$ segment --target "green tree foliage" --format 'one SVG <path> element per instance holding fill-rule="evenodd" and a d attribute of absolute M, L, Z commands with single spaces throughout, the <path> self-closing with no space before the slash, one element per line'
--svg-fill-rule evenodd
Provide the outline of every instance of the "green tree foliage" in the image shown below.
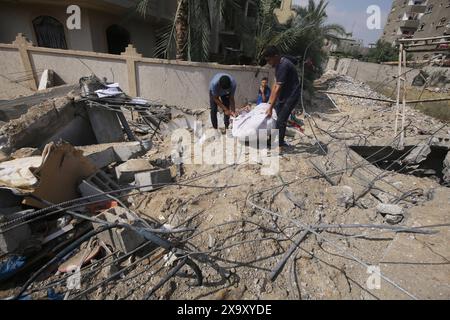
<path fill-rule="evenodd" d="M 299 66 L 303 67 L 303 61 L 309 62 L 305 69 L 305 78 L 311 80 L 318 76 L 321 72 L 321 66 L 326 54 L 322 49 L 326 40 L 337 42 L 340 36 L 345 35 L 345 29 L 339 25 L 326 23 L 327 17 L 326 10 L 328 3 L 324 0 L 317 1 L 309 0 L 308 5 L 304 7 L 297 6 L 293 8 L 295 15 L 285 24 L 279 24 L 274 12 L 281 4 L 281 0 L 255 0 L 258 10 L 255 29 L 255 43 L 256 49 L 253 59 L 254 63 L 259 63 L 265 48 L 270 45 L 276 45 L 283 54 L 294 56 L 300 61 Z M 237 8 L 237 12 L 242 11 L 242 1 L 236 0 L 218 0 L 217 5 L 212 9 L 206 0 L 178 0 L 178 8 L 172 23 L 163 29 L 159 35 L 156 50 L 158 56 L 168 58 L 176 53 L 176 59 L 196 61 L 209 61 L 209 41 L 211 34 L 211 20 L 223 17 L 225 6 L 233 6 Z M 144 15 L 148 9 L 148 0 L 138 0 L 138 11 Z"/>
<path fill-rule="evenodd" d="M 315 0 L 310 0 L 307 6 L 303 7 L 299 6 L 294 7 L 295 16 L 285 25 L 279 25 L 274 14 L 274 9 L 280 5 L 277 0 L 259 0 L 259 15 L 256 39 L 257 49 L 257 61 L 261 60 L 261 56 L 264 48 L 270 45 L 275 45 L 281 50 L 283 54 L 294 56 L 299 60 L 300 75 L 304 72 L 305 88 L 310 91 L 312 90 L 312 84 L 313 80 L 320 76 L 323 71 L 321 67 L 328 54 L 322 50 L 326 40 L 338 43 L 340 37 L 346 34 L 345 29 L 339 25 L 326 23 L 327 17 L 326 10 L 328 3 L 324 0 L 320 0 L 317 4 Z"/>
<path fill-rule="evenodd" d="M 391 45 L 390 43 L 378 40 L 375 47 L 370 49 L 366 57 L 363 57 L 363 59 L 369 62 L 379 63 L 384 62 L 394 61 L 398 61 L 399 53 L 399 48 Z"/>
<path fill-rule="evenodd" d="M 164 27 L 159 30 L 155 53 L 156 57 L 171 58 L 174 52 L 177 60 L 200 61 L 209 61 L 209 57 L 211 30 L 211 19 L 223 18 L 225 6 L 232 6 L 241 9 L 241 1 L 237 0 L 217 0 L 217 5 L 212 9 L 207 0 L 177 0 L 177 10 L 173 19 L 173 22 Z M 149 9 L 149 0 L 139 0 L 137 4 L 137 12 L 144 17 Z"/>

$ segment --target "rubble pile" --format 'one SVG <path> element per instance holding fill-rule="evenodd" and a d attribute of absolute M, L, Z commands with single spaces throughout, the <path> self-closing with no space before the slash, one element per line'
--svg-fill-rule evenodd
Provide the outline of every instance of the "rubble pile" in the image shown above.
<path fill-rule="evenodd" d="M 0 129 L 0 147 L 2 154 L 0 165 L 0 280 L 8 287 L 19 282 L 23 289 L 13 293 L 16 299 L 41 298 L 54 299 L 44 290 L 34 296 L 27 292 L 33 283 L 24 281 L 35 272 L 47 274 L 55 269 L 58 275 L 66 276 L 80 271 L 82 267 L 100 258 L 116 262 L 132 258 L 137 251 L 152 255 L 158 247 L 180 256 L 185 252 L 169 239 L 172 230 L 157 222 L 144 219 L 132 211 L 127 200 L 129 194 L 154 191 L 173 182 L 171 159 L 153 162 L 144 156 L 153 148 L 152 140 L 162 140 L 162 133 L 171 121 L 172 115 L 168 107 L 151 104 L 147 100 L 127 97 L 117 84 L 108 84 L 93 76 L 80 79 L 80 88 L 64 96 L 42 101 L 37 105 L 31 107 L 22 115 L 4 123 Z M 187 257 L 182 261 L 190 265 L 197 271 L 196 265 Z M 53 293 L 58 292 L 55 287 L 51 289 Z"/>
<path fill-rule="evenodd" d="M 179 163 L 176 158 L 187 150 L 174 149 L 171 132 L 182 127 L 195 134 L 196 143 L 206 148 L 221 138 L 205 139 L 196 132 L 201 122 L 208 123 L 208 112 L 164 106 L 125 96 L 116 84 L 107 84 L 92 77 L 83 79 L 80 92 L 67 104 L 72 117 L 41 140 L 35 131 L 34 138 L 3 139 L 4 160 L 0 164 L 0 297 L 7 299 L 48 299 L 52 300 L 103 299 L 329 299 L 450 298 L 448 258 L 450 189 L 445 185 L 450 174 L 450 126 L 408 108 L 405 148 L 399 148 L 393 129 L 394 111 L 388 103 L 338 96 L 317 95 L 307 107 L 304 130 L 289 130 L 289 141 L 294 147 L 279 158 L 279 172 L 274 175 L 261 175 L 262 163 L 236 162 L 224 164 Z M 320 84 L 333 91 L 383 98 L 365 85 L 333 73 L 326 73 Z M 87 121 L 93 143 L 72 143 L 74 131 L 62 138 L 60 131 L 71 125 L 79 115 Z M 380 277 L 381 286 L 371 286 L 367 279 L 374 274 Z"/>
<path fill-rule="evenodd" d="M 383 99 L 388 100 L 388 98 L 381 94 L 371 89 L 370 86 L 362 82 L 356 80 L 349 76 L 345 75 L 340 75 L 332 71 L 328 71 L 318 82 L 319 82 L 321 86 L 326 86 L 330 90 L 334 92 L 338 92 L 358 96 L 363 96 L 372 98 L 377 99 Z M 375 107 L 380 105 L 378 101 L 362 99 L 353 97 L 345 97 L 349 103 L 354 104 L 359 104 L 363 107 Z"/>

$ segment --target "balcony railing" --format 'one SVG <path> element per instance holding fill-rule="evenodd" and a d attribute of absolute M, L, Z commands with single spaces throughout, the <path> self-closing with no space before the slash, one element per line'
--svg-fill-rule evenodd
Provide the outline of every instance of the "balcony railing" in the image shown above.
<path fill-rule="evenodd" d="M 417 29 L 419 26 L 420 21 L 418 20 L 402 20 L 400 24 L 401 29 L 402 28 L 409 29 Z"/>

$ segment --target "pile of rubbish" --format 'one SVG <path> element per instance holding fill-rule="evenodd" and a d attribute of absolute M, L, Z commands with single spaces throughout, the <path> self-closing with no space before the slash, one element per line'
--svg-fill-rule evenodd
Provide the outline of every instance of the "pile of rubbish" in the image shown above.
<path fill-rule="evenodd" d="M 80 88 L 64 97 L 59 97 L 28 108 L 24 114 L 5 123 L 0 129 L 0 284 L 3 289 L 12 288 L 9 299 L 72 299 L 75 291 L 81 299 L 78 280 L 81 269 L 87 267 L 110 271 L 109 278 L 112 274 L 111 265 L 116 266 L 138 253 L 149 255 L 158 254 L 161 249 L 172 256 L 171 265 L 178 269 L 187 264 L 194 270 L 198 283 L 202 283 L 202 275 L 197 266 L 190 260 L 182 246 L 175 241 L 172 235 L 184 231 L 152 220 L 145 220 L 132 211 L 127 201 L 130 194 L 153 191 L 174 183 L 177 168 L 169 161 L 151 161 L 144 156 L 152 149 L 153 140 L 158 139 L 170 126 L 172 115 L 170 108 L 150 103 L 145 99 L 129 97 L 123 93 L 118 84 L 110 84 L 93 76 L 80 79 Z M 58 285 L 37 288 L 34 284 L 53 275 L 59 276 Z M 148 297 L 161 286 L 163 281 L 148 293 Z"/>

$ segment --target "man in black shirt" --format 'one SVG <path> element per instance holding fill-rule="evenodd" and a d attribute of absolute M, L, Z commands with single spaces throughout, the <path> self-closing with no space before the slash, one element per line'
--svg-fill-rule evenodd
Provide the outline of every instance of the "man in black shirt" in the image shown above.
<path fill-rule="evenodd" d="M 267 112 L 268 117 L 271 117 L 273 112 L 273 107 L 276 110 L 278 119 L 277 120 L 277 128 L 279 131 L 279 143 L 280 147 L 285 147 L 289 146 L 285 143 L 285 138 L 287 123 L 292 112 L 296 106 L 300 98 L 301 91 L 300 87 L 300 83 L 296 67 L 288 58 L 281 56 L 277 48 L 273 46 L 266 48 L 264 53 L 264 57 L 269 65 L 275 68 L 276 85 L 272 89 L 272 93 L 269 101 L 270 107 Z"/>

